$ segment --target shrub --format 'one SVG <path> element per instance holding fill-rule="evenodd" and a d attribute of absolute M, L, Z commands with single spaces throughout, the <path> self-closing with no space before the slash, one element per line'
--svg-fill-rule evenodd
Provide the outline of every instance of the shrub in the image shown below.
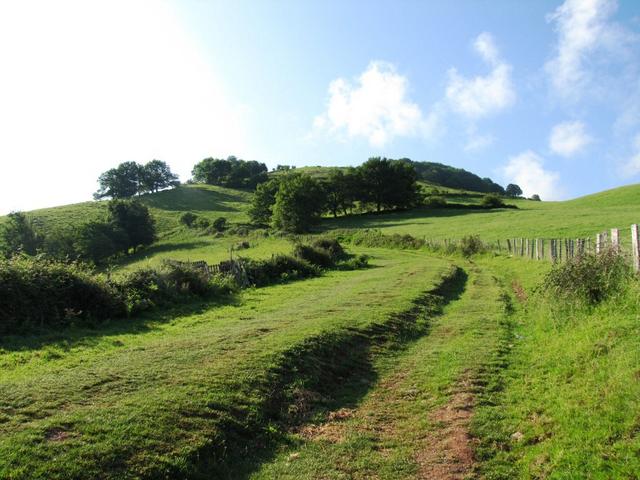
<path fill-rule="evenodd" d="M 193 228 L 194 224 L 198 217 L 197 215 L 191 212 L 184 212 L 180 217 L 180 222 L 189 228 Z"/>
<path fill-rule="evenodd" d="M 438 208 L 445 207 L 447 206 L 447 202 L 445 198 L 441 196 L 438 196 L 430 195 L 425 198 L 425 203 L 424 201 L 425 206 L 433 208 Z"/>
<path fill-rule="evenodd" d="M 96 276 L 88 268 L 76 263 L 63 263 L 43 258 L 39 256 L 31 258 L 21 256 L 0 262 L 0 333 L 17 333 L 35 328 L 50 327 L 59 327 L 74 324 L 90 324 L 109 318 L 123 316 L 126 312 L 124 301 L 116 288 L 102 276 Z"/>
<path fill-rule="evenodd" d="M 346 258 L 346 253 L 341 245 L 338 240 L 329 238 L 321 238 L 313 241 L 311 246 L 327 251 L 330 255 L 334 261 Z"/>
<path fill-rule="evenodd" d="M 480 204 L 486 208 L 498 208 L 505 207 L 504 202 L 501 197 L 496 194 L 488 194 L 483 197 Z"/>
<path fill-rule="evenodd" d="M 211 225 L 210 221 L 206 218 L 200 217 L 194 222 L 194 226 L 197 228 L 205 230 L 209 228 Z"/>
<path fill-rule="evenodd" d="M 478 236 L 473 235 L 469 236 L 462 237 L 459 247 L 463 256 L 468 257 L 475 254 L 483 252 L 485 249 L 484 245 Z"/>
<path fill-rule="evenodd" d="M 632 277 L 632 273 L 625 259 L 614 250 L 610 249 L 598 254 L 584 254 L 557 265 L 547 274 L 540 289 L 554 298 L 591 305 L 597 304 L 617 292 L 623 289 Z"/>
<path fill-rule="evenodd" d="M 403 235 L 398 234 L 386 235 L 377 230 L 370 230 L 356 230 L 350 237 L 351 241 L 356 245 L 360 245 L 370 247 L 397 248 L 400 249 L 419 249 L 425 246 L 425 240 L 417 238 L 407 234 Z"/>
<path fill-rule="evenodd" d="M 238 243 L 237 243 L 235 247 L 236 250 L 241 250 L 250 248 L 251 244 L 247 241 L 242 241 Z"/>
<path fill-rule="evenodd" d="M 301 244 L 297 244 L 294 249 L 294 256 L 320 268 L 329 268 L 334 265 L 334 261 L 329 251 L 322 248 Z"/>
<path fill-rule="evenodd" d="M 351 257 L 345 261 L 341 262 L 337 267 L 341 270 L 356 270 L 366 268 L 369 266 L 369 256 L 362 254 Z"/>
<path fill-rule="evenodd" d="M 276 255 L 266 260 L 260 260 L 242 259 L 247 275 L 249 282 L 256 286 L 261 286 L 297 278 L 304 278 L 319 275 L 320 272 L 318 268 L 303 260 L 289 255 Z M 225 267 L 221 264 L 222 269 Z"/>
<path fill-rule="evenodd" d="M 213 227 L 216 231 L 221 232 L 225 230 L 226 228 L 227 223 L 227 219 L 224 217 L 219 217 L 214 220 L 212 224 Z"/>

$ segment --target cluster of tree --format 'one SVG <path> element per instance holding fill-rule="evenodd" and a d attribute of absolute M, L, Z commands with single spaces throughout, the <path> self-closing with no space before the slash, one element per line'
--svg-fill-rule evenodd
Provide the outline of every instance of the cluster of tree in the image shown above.
<path fill-rule="evenodd" d="M 211 222 L 208 218 L 204 217 L 200 217 L 192 212 L 184 212 L 180 217 L 180 222 L 184 225 L 189 228 L 210 229 L 211 227 L 217 232 L 223 232 L 227 227 L 227 219 L 224 217 L 219 217 Z"/>
<path fill-rule="evenodd" d="M 336 216 L 340 213 L 349 214 L 356 204 L 363 210 L 372 209 L 378 212 L 384 210 L 410 208 L 420 201 L 416 172 L 411 163 L 405 160 L 394 160 L 376 157 L 370 159 L 358 167 L 332 171 L 327 179 L 317 180 L 307 175 L 293 172 L 277 177 L 258 185 L 249 214 L 254 223 L 269 224 L 277 229 L 292 232 L 300 232 L 308 230 L 326 211 Z"/>
<path fill-rule="evenodd" d="M 94 199 L 101 199 L 106 197 L 115 198 L 127 198 L 145 193 L 154 192 L 179 185 L 178 176 L 172 173 L 169 166 L 165 162 L 158 160 L 152 160 L 144 165 L 133 162 L 125 162 L 101 174 L 98 180 L 100 189 L 94 194 Z"/>
<path fill-rule="evenodd" d="M 505 190 L 506 195 L 510 197 L 518 197 L 522 196 L 523 192 L 521 188 L 516 184 L 508 184 Z"/>
<path fill-rule="evenodd" d="M 226 159 L 206 158 L 194 166 L 192 172 L 193 180 L 197 182 L 232 188 L 254 188 L 260 183 L 264 182 L 268 179 L 267 174 L 268 170 L 265 164 L 255 161 L 247 161 L 238 159 L 234 156 L 230 156 Z"/>
<path fill-rule="evenodd" d="M 418 175 L 419 179 L 446 187 L 485 193 L 495 193 L 505 195 L 505 189 L 501 186 L 493 181 L 489 178 L 482 178 L 466 170 L 438 163 L 430 162 L 417 162 L 405 159 L 413 165 Z"/>
<path fill-rule="evenodd" d="M 0 240 L 2 240 L 4 256 L 9 257 L 19 253 L 30 255 L 43 254 L 51 258 L 90 261 L 98 264 L 117 255 L 136 251 L 139 247 L 151 244 L 155 238 L 155 223 L 146 206 L 136 200 L 112 200 L 108 206 L 107 218 L 103 221 L 90 221 L 74 229 L 53 231 L 45 234 L 32 218 L 21 212 L 10 213 L 6 222 L 0 231 Z"/>

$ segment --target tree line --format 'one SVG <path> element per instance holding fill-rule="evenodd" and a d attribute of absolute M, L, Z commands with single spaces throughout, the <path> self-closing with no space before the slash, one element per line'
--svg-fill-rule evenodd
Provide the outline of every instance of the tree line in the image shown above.
<path fill-rule="evenodd" d="M 230 156 L 226 159 L 206 158 L 195 165 L 192 171 L 193 180 L 200 183 L 203 183 L 231 188 L 243 188 L 254 189 L 258 184 L 268 180 L 268 170 L 265 164 L 255 161 L 247 161 L 239 159 L 234 156 Z"/>
<path fill-rule="evenodd" d="M 0 229 L 0 251 L 6 258 L 19 254 L 34 255 L 43 254 L 50 258 L 62 260 L 80 260 L 100 264 L 118 255 L 134 253 L 139 247 L 149 245 L 155 240 L 155 222 L 147 207 L 136 199 L 114 199 L 109 202 L 105 220 L 91 221 L 71 229 L 50 231 L 46 233 L 33 218 L 22 212 L 12 212 L 7 216 L 7 220 Z"/>
<path fill-rule="evenodd" d="M 95 200 L 109 197 L 115 199 L 127 198 L 146 193 L 154 193 L 167 188 L 179 186 L 178 176 L 172 173 L 167 163 L 159 160 L 152 160 L 143 165 L 136 162 L 123 162 L 116 167 L 108 170 L 98 177 L 99 189 L 94 195 Z"/>
<path fill-rule="evenodd" d="M 269 225 L 280 230 L 292 232 L 304 232 L 318 222 L 322 214 L 326 212 L 336 216 L 340 213 L 346 214 L 351 213 L 356 205 L 362 210 L 379 212 L 386 210 L 410 208 L 418 204 L 421 198 L 415 168 L 407 160 L 395 160 L 378 157 L 374 157 L 357 167 L 332 170 L 327 178 L 319 180 L 297 172 L 288 172 L 258 185 L 249 212 L 252 222 L 256 224 Z"/>

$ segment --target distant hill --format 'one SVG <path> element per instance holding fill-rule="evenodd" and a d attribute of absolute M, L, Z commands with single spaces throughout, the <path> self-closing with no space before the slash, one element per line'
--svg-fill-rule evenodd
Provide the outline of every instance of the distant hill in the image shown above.
<path fill-rule="evenodd" d="M 482 178 L 477 175 L 466 170 L 439 163 L 431 162 L 420 162 L 406 159 L 412 163 L 420 179 L 426 182 L 445 187 L 476 192 L 504 194 L 504 188 L 489 178 Z"/>

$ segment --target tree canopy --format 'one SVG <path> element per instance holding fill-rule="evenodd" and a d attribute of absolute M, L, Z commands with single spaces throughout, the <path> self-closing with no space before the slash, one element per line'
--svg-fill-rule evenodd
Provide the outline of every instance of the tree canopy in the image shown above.
<path fill-rule="evenodd" d="M 325 203 L 325 198 L 323 190 L 319 182 L 307 175 L 293 173 L 289 173 L 280 180 L 273 207 L 272 224 L 275 229 L 297 233 L 306 231 L 314 224 L 318 222 L 324 209 Z"/>
<path fill-rule="evenodd" d="M 99 189 L 94 195 L 95 200 L 109 197 L 114 199 L 129 198 L 143 193 L 154 192 L 167 188 L 174 187 L 179 185 L 178 176 L 172 173 L 169 167 L 165 162 L 158 160 L 153 160 L 144 165 L 139 164 L 135 162 L 124 162 L 117 166 L 101 174 L 98 180 L 99 184 Z"/>
<path fill-rule="evenodd" d="M 267 181 L 267 174 L 268 170 L 265 164 L 255 161 L 247 161 L 239 159 L 234 156 L 231 156 L 226 159 L 206 158 L 194 166 L 192 173 L 193 179 L 198 182 L 233 188 L 255 188 L 260 183 Z"/>
<path fill-rule="evenodd" d="M 481 178 L 477 175 L 463 169 L 453 167 L 439 163 L 431 162 L 418 162 L 407 159 L 403 159 L 413 164 L 419 179 L 446 187 L 485 193 L 492 193 L 505 194 L 504 188 L 489 178 Z"/>
<path fill-rule="evenodd" d="M 516 184 L 508 184 L 505 191 L 508 196 L 513 197 L 518 197 L 522 195 L 523 193 L 522 189 Z"/>

